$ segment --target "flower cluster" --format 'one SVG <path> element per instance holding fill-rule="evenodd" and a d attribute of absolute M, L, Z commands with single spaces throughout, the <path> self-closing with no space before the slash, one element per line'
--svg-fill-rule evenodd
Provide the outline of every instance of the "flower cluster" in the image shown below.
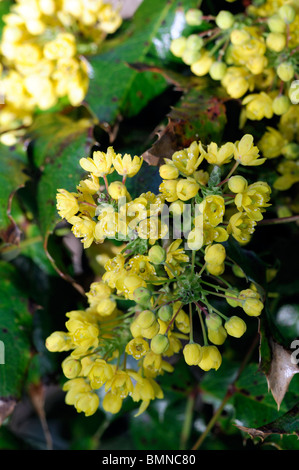
<path fill-rule="evenodd" d="M 208 75 L 223 86 L 230 97 L 241 100 L 243 106 L 240 121 L 242 127 L 247 119 L 252 120 L 270 119 L 274 116 L 281 116 L 287 112 L 293 101 L 293 96 L 298 95 L 298 86 L 293 82 L 298 74 L 299 37 L 298 35 L 299 13 L 294 2 L 268 0 L 259 8 L 250 5 L 244 12 L 235 15 L 227 10 L 222 10 L 215 16 L 204 16 L 200 10 L 194 9 L 189 10 L 186 15 L 186 22 L 195 29 L 188 37 L 182 36 L 173 40 L 171 46 L 172 53 L 190 67 L 192 72 L 198 76 Z M 203 22 L 209 22 L 206 30 L 202 31 Z"/>
<path fill-rule="evenodd" d="M 244 176 L 235 173 L 238 168 L 261 165 L 265 159 L 261 158 L 251 135 L 246 134 L 238 142 L 228 142 L 220 146 L 213 142 L 206 146 L 195 140 L 189 147 L 176 152 L 160 166 L 161 185 L 158 196 L 149 191 L 133 199 L 126 186 L 127 179 L 136 176 L 143 162 L 141 157 L 116 154 L 111 146 L 105 152 L 95 151 L 92 156 L 80 160 L 81 167 L 88 172 L 88 177 L 80 182 L 74 194 L 60 188 L 57 195 L 57 208 L 60 216 L 68 221 L 75 236 L 80 238 L 85 248 L 89 248 L 93 242 L 102 244 L 106 239 L 123 240 L 124 244 L 117 254 L 106 262 L 104 276 L 92 283 L 86 295 L 88 305 L 86 309 L 67 313 L 66 330 L 52 333 L 46 340 L 47 349 L 54 352 L 70 352 L 61 365 L 65 376 L 66 402 L 88 416 L 96 412 L 100 403 L 106 412 L 117 413 L 128 396 L 140 404 L 137 415 L 143 412 L 152 400 L 163 398 L 163 392 L 158 382 L 162 373 L 172 372 L 174 367 L 169 360 L 181 352 L 188 365 L 197 366 L 204 371 L 220 368 L 222 356 L 219 348 L 228 336 L 239 338 L 246 332 L 246 323 L 242 317 L 242 312 L 249 316 L 259 316 L 263 309 L 263 293 L 256 284 L 231 285 L 222 275 L 236 265 L 226 257 L 225 241 L 231 236 L 241 244 L 247 243 L 268 206 L 271 190 L 267 183 L 260 181 L 249 182 Z M 214 306 L 216 298 L 221 298 L 237 313 L 228 317 Z"/>
<path fill-rule="evenodd" d="M 83 55 L 87 52 L 95 52 L 107 34 L 115 32 L 119 27 L 122 21 L 119 12 L 108 3 L 98 0 L 16 0 L 8 14 L 3 17 L 4 25 L 0 47 L 1 62 L 0 69 L 0 90 L 4 97 L 4 105 L 1 111 L 0 124 L 1 142 L 8 145 L 13 145 L 20 134 L 19 128 L 30 125 L 35 111 L 49 109 L 56 105 L 59 100 L 64 99 L 73 106 L 80 105 L 85 96 L 89 85 L 88 64 Z"/>

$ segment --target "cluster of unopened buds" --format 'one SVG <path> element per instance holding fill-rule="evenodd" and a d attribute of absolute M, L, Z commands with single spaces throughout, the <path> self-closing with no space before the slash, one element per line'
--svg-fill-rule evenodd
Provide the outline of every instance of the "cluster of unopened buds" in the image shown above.
<path fill-rule="evenodd" d="M 4 102 L 0 115 L 0 142 L 7 145 L 13 145 L 22 133 L 22 126 L 28 127 L 32 122 L 34 113 L 38 110 L 47 110 L 52 108 L 61 100 L 65 100 L 73 106 L 77 106 L 81 104 L 87 92 L 89 83 L 89 66 L 83 54 L 96 52 L 98 47 L 108 34 L 115 32 L 121 24 L 122 20 L 120 13 L 109 4 L 99 0 L 17 0 L 13 4 L 9 13 L 3 16 L 4 24 L 0 46 L 0 90 Z"/>
<path fill-rule="evenodd" d="M 88 173 L 88 177 L 80 181 L 74 193 L 61 189 L 57 193 L 57 211 L 68 222 L 74 235 L 80 239 L 87 250 L 93 243 L 104 243 L 106 239 L 121 241 L 117 254 L 106 262 L 104 275 L 92 283 L 86 295 L 88 306 L 84 309 L 67 312 L 66 331 L 55 331 L 45 340 L 48 350 L 54 352 L 70 352 L 63 361 L 62 366 L 66 381 L 63 387 L 66 392 L 66 402 L 88 416 L 94 414 L 100 404 L 106 412 L 118 413 L 127 397 L 140 404 L 137 415 L 143 412 L 152 400 L 163 398 L 163 391 L 159 383 L 159 376 L 174 371 L 176 356 L 181 352 L 187 365 L 199 367 L 202 371 L 217 370 L 222 362 L 220 347 L 228 336 L 239 338 L 246 332 L 247 326 L 242 316 L 258 317 L 264 308 L 264 294 L 260 287 L 242 278 L 242 285 L 231 285 L 225 275 L 241 269 L 227 256 L 225 244 L 231 236 L 242 245 L 248 243 L 269 204 L 271 190 L 268 184 L 262 181 L 250 182 L 238 172 L 243 168 L 261 165 L 266 159 L 261 158 L 251 135 L 245 134 L 238 142 L 226 142 L 220 146 L 213 142 L 206 146 L 195 140 L 189 147 L 176 152 L 160 166 L 161 185 L 157 195 L 149 191 L 132 198 L 126 186 L 127 179 L 135 177 L 143 163 L 143 157 L 117 154 L 111 146 L 104 152 L 97 150 L 89 157 L 80 159 L 80 166 Z M 222 299 L 228 309 L 237 312 L 227 316 L 214 305 L 216 300 Z"/>
<path fill-rule="evenodd" d="M 172 53 L 190 67 L 192 72 L 198 76 L 208 75 L 223 86 L 230 97 L 241 100 L 243 106 L 240 121 L 242 127 L 248 118 L 253 121 L 280 116 L 287 112 L 295 98 L 299 96 L 299 82 L 297 82 L 299 70 L 299 38 L 298 34 L 299 18 L 298 5 L 294 2 L 266 0 L 261 8 L 248 6 L 244 13 L 234 14 L 227 10 L 221 10 L 215 17 L 210 15 L 204 16 L 200 9 L 192 9 L 186 12 L 186 22 L 195 29 L 188 37 L 183 36 L 176 38 L 172 41 L 171 48 Z M 212 25 L 203 31 L 197 32 L 196 28 L 200 29 L 204 21 Z"/>

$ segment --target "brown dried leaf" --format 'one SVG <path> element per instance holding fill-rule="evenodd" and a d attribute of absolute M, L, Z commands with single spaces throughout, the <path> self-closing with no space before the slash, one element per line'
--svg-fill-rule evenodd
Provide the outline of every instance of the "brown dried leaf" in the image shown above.
<path fill-rule="evenodd" d="M 269 338 L 269 343 L 271 348 L 272 358 L 270 368 L 266 375 L 268 385 L 268 389 L 271 390 L 273 396 L 276 402 L 279 410 L 282 401 L 288 389 L 290 383 L 292 379 L 295 374 L 299 373 L 299 369 L 298 365 L 292 362 L 292 353 L 286 349 L 280 344 L 276 342 L 273 338 Z"/>

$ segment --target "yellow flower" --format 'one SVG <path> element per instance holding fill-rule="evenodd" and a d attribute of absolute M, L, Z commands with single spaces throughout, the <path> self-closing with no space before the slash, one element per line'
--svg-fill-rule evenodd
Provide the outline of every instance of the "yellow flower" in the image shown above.
<path fill-rule="evenodd" d="M 87 157 L 89 158 L 81 158 L 80 163 L 81 167 L 86 171 L 90 172 L 93 176 L 100 177 L 111 173 L 115 170 L 112 166 L 113 159 L 117 158 L 113 148 L 108 146 L 107 153 L 102 152 L 98 151 L 93 152 L 93 158 Z"/>
<path fill-rule="evenodd" d="M 91 388 L 93 389 L 97 389 L 99 388 L 106 383 L 106 381 L 111 379 L 113 377 L 114 373 L 114 367 L 106 362 L 105 360 L 97 358 L 93 363 L 88 373 L 88 377 L 90 381 Z"/>
<path fill-rule="evenodd" d="M 233 98 L 238 99 L 245 95 L 246 91 L 253 91 L 254 87 L 254 82 L 253 78 L 249 72 L 245 67 L 241 67 L 229 66 L 221 82 L 222 86 L 226 89 L 227 93 Z"/>
<path fill-rule="evenodd" d="M 222 357 L 217 347 L 213 345 L 211 346 L 203 346 L 202 349 L 202 353 L 203 355 L 201 360 L 198 365 L 199 367 L 205 371 L 212 369 L 218 370 L 222 362 Z"/>
<path fill-rule="evenodd" d="M 234 337 L 239 338 L 245 333 L 247 328 L 246 324 L 240 317 L 236 316 L 232 316 L 225 322 L 224 326 L 226 330 L 229 335 Z"/>
<path fill-rule="evenodd" d="M 154 278 L 156 276 L 156 272 L 154 266 L 150 263 L 149 258 L 148 256 L 142 255 L 134 255 L 129 261 L 126 268 L 131 274 L 136 274 L 146 280 L 150 280 Z"/>
<path fill-rule="evenodd" d="M 253 145 L 253 136 L 249 134 L 245 134 L 240 141 L 236 141 L 235 144 L 234 156 L 235 160 L 245 166 L 254 166 L 263 164 L 267 158 L 260 158 L 259 151 L 258 147 Z"/>
<path fill-rule="evenodd" d="M 178 180 L 176 179 L 174 180 L 165 180 L 160 184 L 159 189 L 159 190 L 164 198 L 169 202 L 173 202 L 177 200 L 178 199 L 177 190 Z"/>
<path fill-rule="evenodd" d="M 171 180 L 177 179 L 179 175 L 179 171 L 177 167 L 170 161 L 172 163 L 166 163 L 160 166 L 159 169 L 159 173 L 162 179 Z"/>
<path fill-rule="evenodd" d="M 184 346 L 183 353 L 185 361 L 188 365 L 198 365 L 198 364 L 201 360 L 203 355 L 201 346 L 197 343 L 189 343 Z"/>
<path fill-rule="evenodd" d="M 133 339 L 127 344 L 125 349 L 126 353 L 134 357 L 134 359 L 138 360 L 146 354 L 149 349 L 149 345 L 147 341 L 143 338 L 141 337 L 136 337 Z"/>
<path fill-rule="evenodd" d="M 136 417 L 143 413 L 147 408 L 151 400 L 156 398 L 160 399 L 164 397 L 162 390 L 158 384 L 151 378 L 146 378 L 142 377 L 138 374 L 134 373 L 133 375 L 131 372 L 132 378 L 136 379 L 136 384 L 133 391 L 132 396 L 133 401 L 137 402 L 142 401 L 138 411 L 134 416 Z"/>
<path fill-rule="evenodd" d="M 249 218 L 247 214 L 243 212 L 240 212 L 235 214 L 230 218 L 229 223 L 227 228 L 227 232 L 233 236 L 240 244 L 245 244 L 249 242 L 251 238 L 251 236 L 254 232 L 256 224 L 256 221 Z"/>
<path fill-rule="evenodd" d="M 122 399 L 126 398 L 127 396 L 133 392 L 133 384 L 130 376 L 127 371 L 117 370 L 116 371 L 113 377 L 108 380 L 105 385 L 105 391 L 108 392 L 109 390 L 113 393 L 112 394 L 117 396 Z"/>
<path fill-rule="evenodd" d="M 215 227 L 221 223 L 222 223 L 225 210 L 225 205 L 223 197 L 219 195 L 212 195 L 206 197 L 199 206 L 199 210 L 202 212 L 204 221 L 207 221 L 210 226 Z"/>
<path fill-rule="evenodd" d="M 166 262 L 164 267 L 169 277 L 172 278 L 179 275 L 183 271 L 184 267 L 181 265 L 189 261 L 189 256 L 185 254 L 184 249 L 178 247 L 182 244 L 182 239 L 178 239 L 171 243 L 167 250 Z"/>
<path fill-rule="evenodd" d="M 74 318 L 70 318 L 66 323 L 67 329 L 70 335 L 75 348 L 72 354 L 80 356 L 87 352 L 89 348 L 93 348 L 98 345 L 99 337 L 99 329 L 94 325 L 86 321 L 82 321 Z"/>
<path fill-rule="evenodd" d="M 57 211 L 61 218 L 66 218 L 64 219 L 68 220 L 75 215 L 76 215 L 79 210 L 79 206 L 77 198 L 75 194 L 63 189 L 58 189 L 58 193 L 56 197 L 57 201 Z"/>
<path fill-rule="evenodd" d="M 151 217 L 141 221 L 138 226 L 137 229 L 138 236 L 143 239 L 149 239 L 150 244 L 154 244 L 158 239 L 162 239 L 167 235 L 168 231 L 168 227 L 166 223 L 162 223 L 158 217 Z"/>
<path fill-rule="evenodd" d="M 73 57 L 76 53 L 76 40 L 74 35 L 70 33 L 59 33 L 55 39 L 46 43 L 43 50 L 43 53 L 46 58 L 50 60 L 56 60 L 60 58 L 69 58 Z"/>
<path fill-rule="evenodd" d="M 136 274 L 130 274 L 125 270 L 123 270 L 118 276 L 116 273 L 115 280 L 115 286 L 120 294 L 124 295 L 126 299 L 127 298 L 131 300 L 134 300 L 134 291 L 139 287 L 147 287 L 147 285 L 145 281 L 141 277 Z"/>
<path fill-rule="evenodd" d="M 275 181 L 273 185 L 274 188 L 281 191 L 284 191 L 290 188 L 291 186 L 299 181 L 299 161 L 283 160 L 279 165 L 277 169 L 281 175 Z"/>
<path fill-rule="evenodd" d="M 77 217 L 79 216 L 74 216 L 69 219 L 69 223 L 72 224 L 72 231 L 76 238 L 82 238 L 81 242 L 82 242 L 85 249 L 90 247 L 95 237 L 95 230 L 96 224 L 93 220 L 86 216 Z"/>
<path fill-rule="evenodd" d="M 208 328 L 208 338 L 212 344 L 213 343 L 215 345 L 222 345 L 225 341 L 227 337 L 227 333 L 225 329 L 221 324 L 217 329 L 213 329 Z"/>
<path fill-rule="evenodd" d="M 263 219 L 262 213 L 266 210 L 265 208 L 271 206 L 267 203 L 270 199 L 271 189 L 267 183 L 263 182 L 257 182 L 248 186 L 248 188 L 243 192 L 238 193 L 235 198 L 235 203 L 239 211 L 245 211 L 250 219 L 254 220 L 259 221 Z"/>
<path fill-rule="evenodd" d="M 141 167 L 143 162 L 143 158 L 141 157 L 136 156 L 132 159 L 131 155 L 127 154 L 126 153 L 123 157 L 119 154 L 117 154 L 113 159 L 113 165 L 115 169 L 119 175 L 127 175 L 128 177 L 132 177 L 137 174 Z"/>
<path fill-rule="evenodd" d="M 61 331 L 57 331 L 52 333 L 49 337 L 48 336 L 45 343 L 47 349 L 52 352 L 58 352 L 67 351 L 73 348 L 73 343 L 71 337 L 68 333 Z"/>
<path fill-rule="evenodd" d="M 283 148 L 288 142 L 280 131 L 272 127 L 267 127 L 267 130 L 262 137 L 258 143 L 258 147 L 266 158 L 275 158 L 281 155 Z"/>
<path fill-rule="evenodd" d="M 269 119 L 273 117 L 272 99 L 268 94 L 263 91 L 259 93 L 249 94 L 243 99 L 242 104 L 246 105 L 246 115 L 248 119 L 253 120 L 260 120 L 264 118 L 268 118 Z"/>
<path fill-rule="evenodd" d="M 199 147 L 198 143 L 194 140 L 188 148 L 175 152 L 172 156 L 172 161 L 176 167 L 183 175 L 187 176 L 191 176 L 196 170 L 200 164 L 203 160 L 203 155 L 201 155 L 199 151 Z"/>
<path fill-rule="evenodd" d="M 205 252 L 204 258 L 207 263 L 212 264 L 219 265 L 223 263 L 226 257 L 226 251 L 224 246 L 218 243 L 216 243 L 206 247 Z"/>
<path fill-rule="evenodd" d="M 207 74 L 209 72 L 210 68 L 214 61 L 214 59 L 210 56 L 208 51 L 202 49 L 202 53 L 199 59 L 191 65 L 191 70 L 195 75 L 199 76 L 203 76 Z"/>
<path fill-rule="evenodd" d="M 230 142 L 228 142 L 223 145 L 219 148 L 218 147 L 218 146 L 214 141 L 207 146 L 207 151 L 204 156 L 208 163 L 218 165 L 222 165 L 229 162 L 232 158 L 234 153 L 234 144 Z"/>
<path fill-rule="evenodd" d="M 185 201 L 195 197 L 199 190 L 200 186 L 196 181 L 195 179 L 188 177 L 189 178 L 177 180 L 179 181 L 178 182 L 176 188 L 177 195 L 180 200 Z"/>
<path fill-rule="evenodd" d="M 90 416 L 94 414 L 98 408 L 99 404 L 99 398 L 97 394 L 93 392 L 89 384 L 85 380 L 84 378 L 76 378 L 70 380 L 64 384 L 63 389 L 66 393 L 65 402 L 70 405 L 74 405 L 78 412 L 84 412 L 85 416 Z"/>
<path fill-rule="evenodd" d="M 123 400 L 118 394 L 112 393 L 110 390 L 109 392 L 105 394 L 104 399 L 103 397 L 102 405 L 105 411 L 113 414 L 117 414 L 120 410 L 122 406 Z"/>

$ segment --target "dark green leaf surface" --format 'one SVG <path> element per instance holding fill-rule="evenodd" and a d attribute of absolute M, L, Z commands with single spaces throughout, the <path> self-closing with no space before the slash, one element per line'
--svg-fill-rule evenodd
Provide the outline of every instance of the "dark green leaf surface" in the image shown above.
<path fill-rule="evenodd" d="M 84 119 L 76 121 L 60 116 L 50 115 L 41 117 L 40 125 L 36 125 L 32 132 L 32 159 L 35 165 L 41 169 L 42 173 L 38 183 L 37 194 L 37 199 L 39 218 L 39 223 L 43 237 L 52 232 L 59 219 L 56 208 L 56 199 L 57 189 L 62 188 L 71 191 L 75 191 L 81 177 L 84 173 L 79 164 L 79 159 L 89 154 L 89 130 L 91 125 L 89 121 Z"/>
<path fill-rule="evenodd" d="M 9 213 L 10 199 L 18 189 L 24 185 L 28 178 L 25 172 L 26 168 L 25 162 L 26 160 L 26 155 L 20 150 L 11 149 L 5 145 L 0 145 L 0 220 L 0 235 L 3 239 L 7 239 L 9 236 L 7 230 L 13 223 Z"/>
<path fill-rule="evenodd" d="M 4 364 L 0 364 L 0 398 L 12 398 L 16 399 L 20 398 L 23 383 L 25 379 L 30 357 L 31 342 L 30 338 L 32 322 L 32 318 L 28 308 L 28 300 L 25 296 L 17 270 L 12 266 L 5 262 L 0 262 L 0 316 L 1 320 L 0 335 L 0 340 L 3 342 L 5 351 Z"/>
<path fill-rule="evenodd" d="M 188 8 L 196 6 L 198 2 L 193 0 L 188 0 L 183 3 L 177 0 L 144 0 L 135 14 L 130 25 L 121 36 L 107 43 L 103 52 L 95 56 L 88 57 L 91 68 L 91 79 L 86 101 L 90 107 L 102 122 L 114 123 L 118 118 L 134 116 L 152 99 L 163 91 L 167 86 L 165 79 L 159 74 L 151 72 L 139 73 L 128 65 L 137 62 L 155 62 L 155 58 L 151 53 L 153 46 L 156 54 L 164 56 L 172 38 L 179 36 L 185 26 L 184 13 Z"/>

